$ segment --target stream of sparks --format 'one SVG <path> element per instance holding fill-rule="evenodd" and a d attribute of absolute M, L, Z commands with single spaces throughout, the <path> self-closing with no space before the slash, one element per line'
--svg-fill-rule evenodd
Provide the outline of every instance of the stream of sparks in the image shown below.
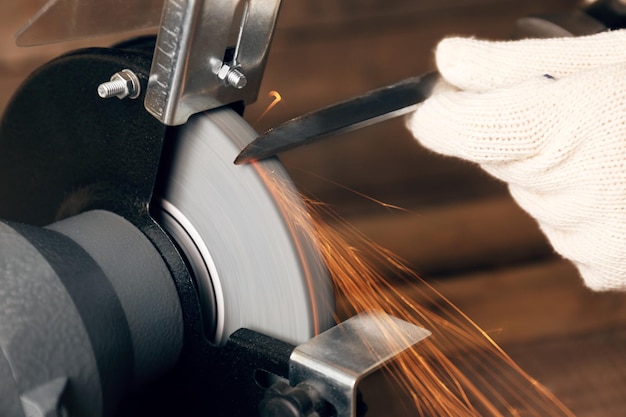
<path fill-rule="evenodd" d="M 387 368 L 388 375 L 409 400 L 409 408 L 402 415 L 422 416 L 477 417 L 574 417 L 572 413 L 544 387 L 518 367 L 494 341 L 467 316 L 405 265 L 397 256 L 373 242 L 338 217 L 324 204 L 293 193 L 290 188 L 276 182 L 271 175 L 263 175 L 262 168 L 257 168 L 288 222 L 315 242 L 328 269 L 333 282 L 337 301 L 336 313 L 338 322 L 363 311 L 378 310 L 430 330 L 432 335 L 403 354 Z M 379 325 L 389 344 L 397 343 L 402 331 L 394 328 L 392 322 L 384 322 Z"/>
<path fill-rule="evenodd" d="M 273 90 L 268 93 L 268 97 L 272 98 L 272 100 L 268 106 L 257 119 L 255 122 L 255 124 L 259 123 L 282 99 L 282 97 L 278 91 Z"/>

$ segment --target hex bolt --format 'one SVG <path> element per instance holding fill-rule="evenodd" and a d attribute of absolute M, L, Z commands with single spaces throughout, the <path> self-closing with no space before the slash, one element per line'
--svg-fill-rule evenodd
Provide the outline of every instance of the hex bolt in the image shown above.
<path fill-rule="evenodd" d="M 265 391 L 265 395 L 259 405 L 259 412 L 262 417 L 284 416 L 285 417 L 327 417 L 331 415 L 335 415 L 333 407 L 322 398 L 317 390 L 311 385 L 305 382 L 299 384 L 295 387 L 291 387 L 287 382 L 279 381 L 271 386 Z"/>
<path fill-rule="evenodd" d="M 97 89 L 99 97 L 106 98 L 117 97 L 120 99 L 128 98 L 135 99 L 139 97 L 141 90 L 140 82 L 136 74 L 132 71 L 128 69 L 123 69 L 123 70 L 114 74 L 110 79 L 110 81 L 100 84 Z"/>
<path fill-rule="evenodd" d="M 243 89 L 247 84 L 247 79 L 245 75 L 240 69 L 236 67 L 232 67 L 227 64 L 223 64 L 219 71 L 217 75 L 219 79 L 223 81 L 227 84 L 237 89 Z"/>

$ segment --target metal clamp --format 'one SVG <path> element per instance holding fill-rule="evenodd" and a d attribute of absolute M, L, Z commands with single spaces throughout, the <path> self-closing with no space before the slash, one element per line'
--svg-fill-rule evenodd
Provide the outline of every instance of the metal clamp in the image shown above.
<path fill-rule="evenodd" d="M 240 101 L 247 104 L 256 101 L 280 5 L 280 0 L 166 0 L 145 99 L 145 108 L 160 121 L 167 125 L 179 125 L 185 123 L 192 114 Z M 236 36 L 234 42 L 229 40 Z"/>

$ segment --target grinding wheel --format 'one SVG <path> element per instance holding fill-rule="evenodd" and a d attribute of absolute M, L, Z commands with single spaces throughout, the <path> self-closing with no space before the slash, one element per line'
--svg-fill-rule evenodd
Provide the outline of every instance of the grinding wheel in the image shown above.
<path fill-rule="evenodd" d="M 244 327 L 267 334 L 292 343 L 301 343 L 332 324 L 333 296 L 327 272 L 317 252 L 311 226 L 299 223 L 297 229 L 289 215 L 304 208 L 286 172 L 277 159 L 271 159 L 255 165 L 237 166 L 232 162 L 241 149 L 257 136 L 250 126 L 231 109 L 218 109 L 194 117 L 178 131 L 165 156 L 169 167 L 162 167 L 167 183 L 162 186 L 154 200 L 152 213 L 174 239 L 185 254 L 195 277 L 202 304 L 205 335 L 217 344 L 222 344 L 234 330 Z M 289 207 L 284 215 L 270 188 L 273 184 L 280 184 L 282 194 L 287 195 Z"/>

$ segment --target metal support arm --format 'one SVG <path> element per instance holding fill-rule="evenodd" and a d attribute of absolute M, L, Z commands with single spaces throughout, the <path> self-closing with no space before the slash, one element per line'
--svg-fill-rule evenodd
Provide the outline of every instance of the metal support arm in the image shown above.
<path fill-rule="evenodd" d="M 179 125 L 185 123 L 192 114 L 240 101 L 247 104 L 256 101 L 281 0 L 166 0 L 145 100 L 145 108 L 160 121 L 167 125 Z M 236 39 L 231 45 L 231 34 L 236 35 Z"/>

